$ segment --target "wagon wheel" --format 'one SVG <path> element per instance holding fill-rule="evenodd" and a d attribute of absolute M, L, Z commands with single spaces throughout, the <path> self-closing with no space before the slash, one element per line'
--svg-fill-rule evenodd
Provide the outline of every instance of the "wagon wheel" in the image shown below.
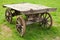
<path fill-rule="evenodd" d="M 16 22 L 16 26 L 17 30 L 21 36 L 23 36 L 25 32 L 26 26 L 25 25 L 25 21 L 21 16 L 17 18 Z"/>
<path fill-rule="evenodd" d="M 40 23 L 43 29 L 44 28 L 50 29 L 52 25 L 52 18 L 50 14 L 48 13 L 42 13 L 40 16 Z"/>
<path fill-rule="evenodd" d="M 5 13 L 5 17 L 8 22 L 11 23 L 12 21 L 12 16 L 11 9 L 7 9 Z"/>

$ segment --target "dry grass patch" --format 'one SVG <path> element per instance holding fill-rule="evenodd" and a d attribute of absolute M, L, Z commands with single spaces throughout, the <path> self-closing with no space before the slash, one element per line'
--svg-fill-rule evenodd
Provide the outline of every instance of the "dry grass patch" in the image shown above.
<path fill-rule="evenodd" d="M 8 27 L 5 25 L 1 25 L 1 33 L 0 31 L 1 36 L 6 37 L 11 37 L 12 35 L 12 30 Z"/>
<path fill-rule="evenodd" d="M 52 40 L 60 40 L 60 37 L 57 36 L 57 37 Z"/>

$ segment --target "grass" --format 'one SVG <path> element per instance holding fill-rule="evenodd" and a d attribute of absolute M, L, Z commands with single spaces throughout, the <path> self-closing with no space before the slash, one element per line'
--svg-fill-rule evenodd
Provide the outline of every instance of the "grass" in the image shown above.
<path fill-rule="evenodd" d="M 0 0 L 0 40 L 60 40 L 60 0 Z M 16 32 L 15 24 L 16 18 L 13 19 L 13 23 L 11 24 L 9 24 L 5 19 L 5 15 L 4 17 L 6 8 L 3 8 L 2 5 L 7 4 L 15 4 L 13 3 L 17 4 L 15 3 L 21 3 L 22 2 L 28 2 L 37 4 L 41 4 L 46 6 L 55 7 L 57 8 L 57 11 L 55 12 L 49 13 L 52 15 L 53 21 L 53 25 L 51 29 L 50 30 L 46 30 L 42 29 L 37 25 L 36 24 L 28 25 L 27 24 L 26 35 L 25 33 L 24 37 L 20 37 L 17 31 Z M 6 30 L 4 27 L 8 28 L 9 30 Z M 9 31 L 10 29 L 12 31 Z"/>

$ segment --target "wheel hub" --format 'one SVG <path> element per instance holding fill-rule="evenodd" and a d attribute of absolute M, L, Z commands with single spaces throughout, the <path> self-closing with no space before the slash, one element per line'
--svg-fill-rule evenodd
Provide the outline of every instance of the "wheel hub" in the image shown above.
<path fill-rule="evenodd" d="M 45 18 L 43 18 L 42 21 L 43 24 L 46 24 L 47 23 L 47 19 Z"/>

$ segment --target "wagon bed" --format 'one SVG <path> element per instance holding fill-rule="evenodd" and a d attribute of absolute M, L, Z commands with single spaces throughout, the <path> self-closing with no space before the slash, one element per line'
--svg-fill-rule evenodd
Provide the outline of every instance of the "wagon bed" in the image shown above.
<path fill-rule="evenodd" d="M 42 13 L 47 12 L 51 12 L 56 10 L 56 8 L 49 7 L 41 5 L 34 4 L 28 3 L 22 3 L 20 4 L 8 4 L 3 6 L 6 7 L 7 7 L 21 12 L 27 14 L 31 14 L 32 11 L 34 13 L 32 14 L 37 13 Z"/>

